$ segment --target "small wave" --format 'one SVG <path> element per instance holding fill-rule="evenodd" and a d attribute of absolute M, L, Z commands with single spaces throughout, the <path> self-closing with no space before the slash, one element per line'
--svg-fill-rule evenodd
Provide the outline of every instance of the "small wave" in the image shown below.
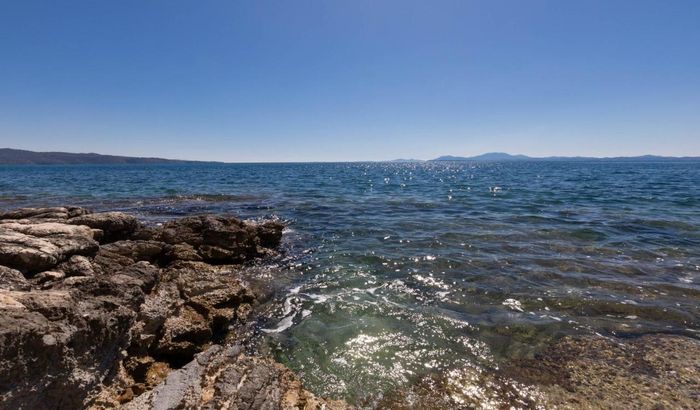
<path fill-rule="evenodd" d="M 278 323 L 277 327 L 270 329 L 261 329 L 262 332 L 270 334 L 275 333 L 279 333 L 289 328 L 293 325 L 293 320 L 297 314 L 297 312 L 295 312 L 285 317 Z"/>
<path fill-rule="evenodd" d="M 518 312 L 523 312 L 522 303 L 519 301 L 515 299 L 510 298 L 505 300 L 502 303 L 503 305 L 508 307 L 513 310 L 520 311 Z"/>
<path fill-rule="evenodd" d="M 188 201 L 186 200 L 209 202 L 239 202 L 258 201 L 265 198 L 255 195 L 248 195 L 240 194 L 242 195 L 226 194 L 179 194 L 177 195 L 173 195 L 167 196 L 164 198 Z"/>

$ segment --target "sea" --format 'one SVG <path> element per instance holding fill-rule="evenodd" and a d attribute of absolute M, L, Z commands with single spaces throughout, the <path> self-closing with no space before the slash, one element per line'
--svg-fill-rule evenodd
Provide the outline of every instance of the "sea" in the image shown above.
<path fill-rule="evenodd" d="M 261 347 L 299 374 L 308 388 L 318 394 L 359 404 L 430 377 L 465 368 L 490 371 L 515 358 L 528 357 L 563 335 L 628 338 L 649 333 L 674 333 L 700 338 L 700 163 L 687 161 L 639 162 L 589 161 L 516 161 L 512 162 L 334 163 L 23 166 L 0 166 L 0 209 L 69 204 L 100 210 L 132 211 L 149 224 L 178 217 L 209 212 L 231 214 L 247 219 L 279 219 L 286 224 L 281 255 L 264 265 L 273 295 L 255 329 Z"/>

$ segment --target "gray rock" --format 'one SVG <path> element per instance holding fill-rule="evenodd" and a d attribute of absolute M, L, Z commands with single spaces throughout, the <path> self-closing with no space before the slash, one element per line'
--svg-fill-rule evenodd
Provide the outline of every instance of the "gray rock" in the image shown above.
<path fill-rule="evenodd" d="M 237 316 L 238 309 L 243 305 L 255 302 L 255 295 L 235 274 L 237 268 L 230 266 L 213 266 L 200 262 L 178 262 L 163 270 L 157 288 L 147 296 L 135 327 L 139 331 L 140 337 L 134 340 L 131 351 L 143 355 L 151 355 L 174 366 L 190 361 L 196 353 L 200 352 L 210 344 L 214 335 L 223 331 Z"/>
<path fill-rule="evenodd" d="M 0 228 L 0 264 L 19 270 L 25 273 L 34 273 L 53 268 L 59 263 L 75 255 L 92 255 L 98 250 L 98 244 L 93 238 L 93 231 L 86 227 L 68 225 L 56 223 L 39 223 L 35 224 L 23 223 L 1 223 Z"/>
<path fill-rule="evenodd" d="M 29 290 L 31 286 L 29 282 L 20 271 L 13 269 L 0 265 L 0 290 Z"/>
<path fill-rule="evenodd" d="M 65 272 L 59 270 L 55 271 L 45 271 L 38 274 L 33 278 L 33 282 L 38 284 L 42 284 L 47 282 L 51 282 L 63 279 L 66 277 Z"/>
<path fill-rule="evenodd" d="M 75 207 L 50 207 L 48 208 L 22 208 L 6 212 L 0 213 L 0 220 L 7 219 L 40 219 L 63 220 L 74 217 L 84 215 L 91 212 L 83 208 Z"/>
<path fill-rule="evenodd" d="M 175 261 L 179 260 L 182 261 L 201 261 L 202 257 L 198 254 L 196 249 L 192 246 L 185 243 L 171 245 L 165 256 L 166 260 Z"/>
<path fill-rule="evenodd" d="M 95 272 L 91 262 L 89 258 L 82 256 L 78 255 L 74 255 L 64 262 L 59 265 L 59 269 L 63 271 L 68 276 L 94 276 Z"/>
<path fill-rule="evenodd" d="M 233 217 L 212 215 L 203 215 L 183 218 L 169 222 L 158 228 L 143 229 L 135 234 L 136 238 L 163 242 L 172 245 L 186 244 L 196 250 L 198 255 L 202 260 L 213 263 L 239 263 L 249 259 L 266 255 L 268 250 L 279 246 L 282 234 L 283 225 L 275 221 L 260 223 L 254 223 L 244 222 Z"/>
<path fill-rule="evenodd" d="M 124 406 L 124 410 L 149 409 L 167 410 L 174 409 L 262 409 L 350 409 L 344 402 L 319 399 L 309 392 L 303 389 L 301 382 L 289 369 L 269 359 L 246 355 L 240 346 L 223 347 L 216 345 L 197 355 L 195 359 L 182 368 L 171 373 L 165 381 L 152 390 L 143 394 Z"/>
<path fill-rule="evenodd" d="M 62 409 L 73 409 L 82 408 L 84 400 L 90 391 L 96 389 L 109 372 L 125 341 L 134 312 L 121 307 L 121 294 L 115 290 L 114 295 L 87 295 L 75 290 L 51 290 L 24 292 L 0 291 L 0 385 L 0 408 L 27 409 L 57 408 Z"/>
<path fill-rule="evenodd" d="M 82 225 L 101 230 L 104 234 L 101 243 L 110 242 L 122 239 L 127 239 L 130 235 L 136 231 L 140 224 L 137 218 L 128 214 L 120 212 L 104 212 L 102 213 L 96 213 L 86 214 L 70 218 L 67 222 L 74 225 Z"/>
<path fill-rule="evenodd" d="M 74 237 L 76 236 L 94 239 L 94 231 L 90 228 L 86 226 L 74 225 L 68 225 L 64 223 L 54 222 L 46 222 L 27 219 L 13 221 L 4 221 L 0 222 L 0 227 L 9 230 L 21 233 L 29 236 L 42 237 L 48 237 L 65 236 Z"/>
<path fill-rule="evenodd" d="M 169 246 L 163 242 L 140 240 L 123 240 L 103 245 L 101 250 L 127 257 L 132 260 L 145 260 L 155 262 L 162 260 L 164 254 Z"/>

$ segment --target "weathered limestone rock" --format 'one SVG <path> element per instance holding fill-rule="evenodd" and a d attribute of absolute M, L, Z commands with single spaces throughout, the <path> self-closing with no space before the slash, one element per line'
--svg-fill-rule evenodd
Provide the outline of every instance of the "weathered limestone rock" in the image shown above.
<path fill-rule="evenodd" d="M 161 261 L 165 250 L 170 247 L 163 242 L 140 240 L 133 241 L 131 240 L 123 240 L 107 244 L 106 244 L 101 247 L 101 251 L 108 252 L 127 257 L 132 260 L 145 260 L 153 262 Z"/>
<path fill-rule="evenodd" d="M 13 269 L 0 265 L 0 290 L 29 290 L 31 286 L 29 282 L 20 271 Z"/>
<path fill-rule="evenodd" d="M 187 217 L 166 223 L 161 228 L 149 228 L 141 230 L 135 234 L 136 238 L 163 242 L 172 245 L 187 245 L 196 251 L 200 259 L 211 263 L 239 263 L 245 260 L 266 255 L 269 249 L 276 248 L 280 243 L 283 227 L 281 223 L 273 221 L 257 224 L 244 222 L 232 217 L 209 215 Z M 179 248 L 177 252 L 186 251 L 191 254 L 188 248 Z M 197 259 L 188 257 L 189 260 Z"/>
<path fill-rule="evenodd" d="M 159 385 L 154 389 L 139 396 L 124 406 L 125 410 L 148 409 L 233 409 L 345 409 L 350 408 L 344 402 L 322 400 L 302 388 L 301 382 L 290 370 L 272 360 L 245 355 L 240 346 L 223 347 L 216 345 L 196 356 L 194 360 L 179 370 L 170 373 L 165 382 Z"/>
<path fill-rule="evenodd" d="M 58 268 L 62 271 L 68 276 L 94 276 L 95 274 L 93 266 L 91 261 L 86 257 L 78 255 L 74 255 L 66 261 L 60 264 Z"/>
<path fill-rule="evenodd" d="M 134 367 L 127 364 L 127 373 L 131 373 L 132 385 L 146 383 L 143 363 L 149 362 L 148 357 L 155 359 L 151 363 L 166 364 L 170 367 L 178 367 L 192 360 L 194 355 L 220 339 L 226 333 L 229 324 L 236 320 L 246 320 L 237 313 L 247 311 L 246 307 L 255 302 L 255 296 L 236 274 L 234 266 L 213 266 L 200 262 L 187 262 L 183 261 L 174 263 L 163 270 L 158 286 L 147 296 L 132 330 L 133 338 L 129 350 L 130 356 L 139 362 L 136 373 L 129 371 L 129 367 Z"/>
<path fill-rule="evenodd" d="M 101 242 L 109 242 L 128 238 L 140 225 L 138 219 L 131 215 L 120 212 L 105 212 L 103 213 L 93 213 L 85 214 L 71 218 L 67 222 L 74 225 L 84 225 L 92 228 L 99 229 L 105 233 Z"/>
<path fill-rule="evenodd" d="M 0 223 L 0 264 L 16 269 L 25 273 L 35 273 L 49 269 L 74 255 L 93 255 L 98 249 L 98 244 L 93 238 L 93 232 L 90 228 L 83 226 L 73 226 L 57 223 L 29 223 L 24 220 L 24 223 L 10 222 Z"/>
<path fill-rule="evenodd" d="M 119 212 L 97 213 L 74 207 L 36 208 L 0 213 L 0 408 L 25 409 L 76 409 L 88 406 L 109 407 L 135 400 L 132 406 L 160 395 L 150 395 L 149 389 L 172 391 L 172 384 L 164 385 L 163 381 L 183 366 L 188 369 L 199 365 L 190 363 L 195 355 L 225 340 L 236 340 L 226 333 L 232 323 L 246 320 L 257 297 L 242 280 L 235 265 L 212 265 L 202 262 L 238 263 L 270 254 L 280 241 L 283 226 L 276 222 L 255 224 L 223 216 L 198 216 L 170 222 L 159 228 L 144 228 L 133 216 Z M 322 402 L 304 391 L 296 378 L 285 368 L 266 359 L 246 358 L 233 369 L 220 360 L 206 365 L 208 369 L 221 368 L 221 380 L 215 375 L 197 387 L 193 378 L 180 386 L 185 390 L 169 397 L 167 403 L 181 407 L 195 407 L 186 389 L 205 389 L 202 406 L 219 401 L 216 391 L 224 392 L 235 406 L 250 408 L 293 405 L 311 408 Z M 242 384 L 225 386 L 228 381 Z"/>
<path fill-rule="evenodd" d="M 201 261 L 202 257 L 199 255 L 194 247 L 186 243 L 182 243 L 173 245 L 167 250 L 165 256 L 166 260 L 170 260 L 175 261 L 175 260 L 184 261 Z"/>
<path fill-rule="evenodd" d="M 88 392 L 96 388 L 112 367 L 125 342 L 129 327 L 135 313 L 127 304 L 131 299 L 135 305 L 139 302 L 121 292 L 119 286 L 115 286 L 107 282 L 93 288 L 102 290 L 109 289 L 112 293 L 102 292 L 87 293 L 80 289 L 33 290 L 28 292 L 0 291 L 0 408 L 32 409 L 51 408 L 81 408 Z"/>
<path fill-rule="evenodd" d="M 33 281 L 38 284 L 43 284 L 47 282 L 58 281 L 56 280 L 64 279 L 66 275 L 64 272 L 59 270 L 60 271 L 45 271 L 38 274 L 33 278 Z"/>
<path fill-rule="evenodd" d="M 32 219 L 36 220 L 40 219 L 47 220 L 66 220 L 66 219 L 83 215 L 90 213 L 91 212 L 83 208 L 75 207 L 51 207 L 47 208 L 23 208 L 17 209 L 7 212 L 0 212 L 0 220 L 23 219 Z"/>

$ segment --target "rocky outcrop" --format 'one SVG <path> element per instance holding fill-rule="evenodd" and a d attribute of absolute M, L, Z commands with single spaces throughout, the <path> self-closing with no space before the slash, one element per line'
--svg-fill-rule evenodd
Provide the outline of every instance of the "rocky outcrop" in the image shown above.
<path fill-rule="evenodd" d="M 134 216 L 119 212 L 94 213 L 96 214 L 87 213 L 71 218 L 67 221 L 69 224 L 86 226 L 103 231 L 100 238 L 102 242 L 111 242 L 117 240 L 128 238 L 140 225 L 138 221 Z"/>
<path fill-rule="evenodd" d="M 256 293 L 240 277 L 241 264 L 273 254 L 281 239 L 282 225 L 277 222 L 246 223 L 232 217 L 208 215 L 184 218 L 153 227 L 144 226 L 133 216 L 119 212 L 93 213 L 81 208 L 22 209 L 0 214 L 0 408 L 54 408 L 113 407 L 133 401 L 132 408 L 188 408 L 219 407 L 219 402 L 233 403 L 231 408 L 288 407 L 312 408 L 336 404 L 317 399 L 302 389 L 299 381 L 290 371 L 268 359 L 236 354 L 236 361 L 226 362 L 239 348 L 221 346 L 241 342 L 234 329 L 246 322 L 256 300 Z"/>
<path fill-rule="evenodd" d="M 194 355 L 216 342 L 223 342 L 228 333 L 229 326 L 236 321 L 245 321 L 256 298 L 253 292 L 238 277 L 232 266 L 213 266 L 200 262 L 176 262 L 162 272 L 160 282 L 141 307 L 133 327 L 133 338 L 128 349 L 129 357 L 124 363 L 128 377 L 122 379 L 123 389 L 141 391 L 153 385 L 154 378 L 147 379 L 151 368 L 179 367 L 193 359 Z"/>
<path fill-rule="evenodd" d="M 32 274 L 50 269 L 58 264 L 74 255 L 91 255 L 98 251 L 99 246 L 95 238 L 96 232 L 85 226 L 76 226 L 53 222 L 42 222 L 34 223 L 28 219 L 4 221 L 0 225 L 0 265 L 15 269 L 27 274 Z"/>
<path fill-rule="evenodd" d="M 29 219 L 45 221 L 64 221 L 70 218 L 76 217 L 90 213 L 87 209 L 76 207 L 50 207 L 48 208 L 22 208 L 0 213 L 0 220 L 18 220 Z"/>
<path fill-rule="evenodd" d="M 150 239 L 173 245 L 186 244 L 194 250 L 200 259 L 210 263 L 238 263 L 248 259 L 267 255 L 270 249 L 274 248 L 280 243 L 282 232 L 282 224 L 275 222 L 256 224 L 248 223 L 229 217 L 213 215 L 204 215 L 187 217 L 174 221 L 169 222 L 156 229 L 143 229 L 134 236 L 141 239 Z M 187 249 L 178 248 L 175 252 L 187 252 Z"/>
<path fill-rule="evenodd" d="M 21 291 L 0 290 L 0 408 L 80 408 L 88 394 L 96 388 L 113 367 L 128 339 L 129 331 L 139 305 L 144 301 L 144 291 L 155 282 L 156 268 L 142 265 L 141 270 L 136 268 L 123 271 L 107 277 L 72 277 L 57 281 L 50 288 Z"/>

